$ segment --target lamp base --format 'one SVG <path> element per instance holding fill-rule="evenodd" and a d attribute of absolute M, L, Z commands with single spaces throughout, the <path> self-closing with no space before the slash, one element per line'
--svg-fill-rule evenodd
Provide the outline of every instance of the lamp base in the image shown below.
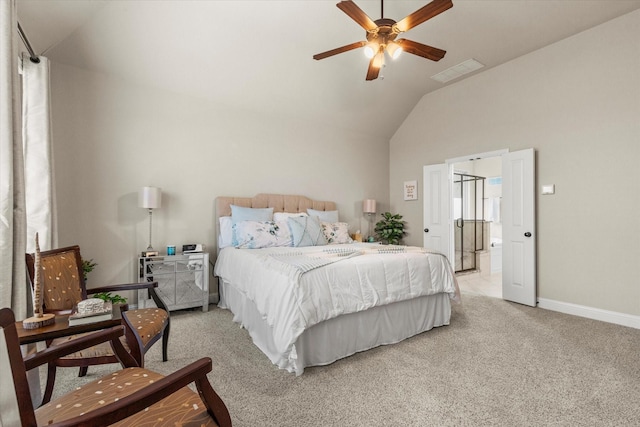
<path fill-rule="evenodd" d="M 141 256 L 143 257 L 147 257 L 158 256 L 159 254 L 159 252 L 154 250 L 144 250 L 146 251 L 142 251 Z"/>

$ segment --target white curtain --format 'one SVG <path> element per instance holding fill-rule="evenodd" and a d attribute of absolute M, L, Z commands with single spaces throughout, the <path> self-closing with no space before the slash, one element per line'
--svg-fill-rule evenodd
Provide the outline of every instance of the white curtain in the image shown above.
<path fill-rule="evenodd" d="M 35 252 L 35 234 L 38 233 L 40 249 L 46 250 L 58 247 L 55 194 L 54 168 L 51 126 L 49 71 L 49 60 L 41 55 L 37 63 L 31 61 L 28 54 L 23 54 L 20 69 L 22 76 L 22 146 L 24 161 L 24 176 L 26 223 L 26 252 Z M 41 401 L 41 388 L 37 369 L 27 373 L 33 403 L 38 406 Z M 32 352 L 37 350 L 33 347 L 23 348 L 23 352 Z M 20 262 L 24 268 L 24 254 Z"/>
<path fill-rule="evenodd" d="M 20 123 L 20 95 L 18 70 L 17 21 L 15 0 L 2 0 L 0 4 L 0 209 L 0 307 L 11 307 L 18 319 L 27 318 L 30 297 L 26 281 L 24 254 L 26 249 L 26 214 L 25 210 L 23 156 Z"/>
<path fill-rule="evenodd" d="M 22 134 L 24 158 L 26 211 L 27 217 L 27 241 L 26 250 L 30 253 L 35 252 L 35 234 L 38 233 L 40 248 L 44 250 L 52 249 L 58 247 L 57 236 L 56 205 L 53 155 L 52 148 L 49 73 L 49 60 L 45 57 L 39 56 L 40 63 L 35 63 L 30 60 L 28 54 L 22 54 Z"/>
<path fill-rule="evenodd" d="M 26 221 L 24 191 L 22 145 L 20 134 L 20 115 L 17 37 L 17 14 L 15 0 L 1 0 L 0 5 L 0 307 L 11 307 L 19 320 L 28 316 L 29 297 L 24 264 L 24 255 L 26 247 Z M 8 426 L 15 425 L 18 414 L 10 408 L 3 408 L 0 417 L 0 425 Z M 4 385 L 0 390 L 3 403 L 11 398 L 11 390 Z"/>
<path fill-rule="evenodd" d="M 16 0 L 0 0 L 0 307 L 11 307 L 17 319 L 23 319 L 32 314 L 30 290 L 26 276 L 25 253 L 34 251 L 35 232 L 39 232 L 41 249 L 46 250 L 57 246 L 57 232 L 50 117 L 49 61 L 41 56 L 39 64 L 31 62 L 27 55 L 22 61 L 23 85 L 20 91 L 18 47 Z M 33 403 L 37 406 L 40 401 L 40 390 L 38 370 L 28 371 Z M 0 425 L 12 425 L 8 412 L 3 409 Z M 34 349 L 25 347 L 22 352 L 30 352 Z M 21 114 L 20 93 L 23 94 Z M 1 388 L 0 393 L 8 390 Z"/>

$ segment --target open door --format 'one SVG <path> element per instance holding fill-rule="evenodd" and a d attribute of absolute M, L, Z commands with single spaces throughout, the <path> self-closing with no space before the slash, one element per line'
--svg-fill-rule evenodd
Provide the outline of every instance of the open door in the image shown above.
<path fill-rule="evenodd" d="M 449 165 L 445 164 L 423 166 L 423 189 L 424 199 L 423 214 L 424 234 L 423 243 L 424 247 L 437 251 L 443 254 L 452 262 L 451 252 L 452 232 L 450 225 L 450 186 Z"/>
<path fill-rule="evenodd" d="M 536 306 L 537 299 L 536 292 L 536 273 L 535 194 L 534 153 L 533 149 L 502 154 L 502 182 L 503 200 L 502 204 L 503 248 L 502 284 L 503 292 L 503 299 L 531 306 Z"/>
<path fill-rule="evenodd" d="M 453 175 L 450 168 L 451 164 L 473 158 L 488 158 L 498 156 L 502 156 L 502 235 L 503 243 L 502 254 L 502 291 L 504 299 L 535 307 L 537 303 L 536 264 L 535 203 L 535 160 L 533 148 L 510 153 L 505 150 L 468 156 L 449 160 L 444 164 L 423 166 L 423 196 L 424 247 L 436 250 L 446 255 L 449 260 L 453 263 L 453 226 L 451 218 L 451 192 Z"/>

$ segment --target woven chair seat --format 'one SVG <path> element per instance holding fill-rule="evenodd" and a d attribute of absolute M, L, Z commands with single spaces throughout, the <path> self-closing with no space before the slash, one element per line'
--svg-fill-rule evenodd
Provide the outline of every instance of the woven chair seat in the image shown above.
<path fill-rule="evenodd" d="M 53 400 L 35 411 L 38 425 L 46 425 L 68 419 L 90 411 L 129 395 L 162 378 L 162 375 L 142 368 L 126 368 L 80 387 L 58 399 Z M 121 421 L 111 425 L 116 426 L 199 426 L 217 426 L 214 420 L 208 415 L 206 407 L 197 393 L 185 386 L 184 388 L 148 408 Z M 100 399 L 95 398 L 100 395 Z"/>
<path fill-rule="evenodd" d="M 61 358 L 61 360 L 80 359 L 95 358 L 102 357 L 115 356 L 112 347 L 107 341 L 106 343 L 102 343 L 86 349 Z M 80 337 L 92 334 L 92 332 L 83 334 L 79 334 L 53 340 L 50 346 L 55 346 L 75 339 Z M 125 338 L 121 336 L 120 340 L 124 347 L 129 352 L 130 350 Z"/>
<path fill-rule="evenodd" d="M 157 308 L 147 308 L 143 309 L 137 309 L 125 311 L 122 313 L 129 321 L 133 327 L 133 331 L 139 336 L 143 345 L 146 346 L 150 340 L 160 334 L 169 317 L 168 313 L 165 310 Z"/>

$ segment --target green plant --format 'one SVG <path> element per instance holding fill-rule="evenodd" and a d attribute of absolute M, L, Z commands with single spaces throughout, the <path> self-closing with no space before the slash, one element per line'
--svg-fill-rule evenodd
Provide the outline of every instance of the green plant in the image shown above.
<path fill-rule="evenodd" d="M 398 214 L 391 214 L 390 212 L 386 212 L 382 214 L 381 213 L 382 219 L 376 223 L 375 229 L 376 237 L 384 243 L 393 244 L 400 244 L 402 238 L 406 233 L 404 230 L 404 221 L 402 221 L 402 215 Z"/>
<path fill-rule="evenodd" d="M 92 297 L 97 298 L 99 298 L 107 302 L 111 302 L 113 304 L 125 304 L 127 303 L 127 299 L 116 294 L 111 296 L 111 292 L 100 292 L 102 293 L 97 293 L 92 295 Z"/>
<path fill-rule="evenodd" d="M 83 276 L 85 283 L 87 280 L 87 276 L 98 264 L 92 259 L 88 260 L 82 260 L 82 264 Z"/>

